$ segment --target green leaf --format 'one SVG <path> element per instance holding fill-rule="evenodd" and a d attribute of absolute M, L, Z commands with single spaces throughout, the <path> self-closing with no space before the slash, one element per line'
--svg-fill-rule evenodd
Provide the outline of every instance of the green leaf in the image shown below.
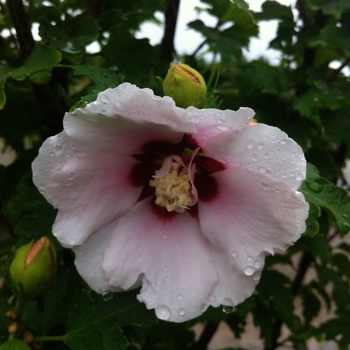
<path fill-rule="evenodd" d="M 308 163 L 307 172 L 307 177 L 299 190 L 304 194 L 306 200 L 310 203 L 320 207 L 330 214 L 332 220 L 334 220 L 338 229 L 341 234 L 347 234 L 350 230 L 350 202 L 347 193 L 344 189 L 334 185 L 324 178 L 319 177 L 318 173 L 315 167 L 309 164 Z"/>
<path fill-rule="evenodd" d="M 13 69 L 9 72 L 9 76 L 10 76 L 14 79 L 21 81 L 26 79 L 33 74 L 38 72 L 47 70 L 48 68 L 52 68 L 56 66 L 61 60 L 61 56 L 59 52 L 50 47 L 37 43 L 31 54 L 24 62 L 20 67 Z"/>
<path fill-rule="evenodd" d="M 321 304 L 319 299 L 312 289 L 308 286 L 303 286 L 300 294 L 303 302 L 303 310 L 304 322 L 307 326 L 310 323 L 313 318 L 317 316 L 321 308 Z"/>
<path fill-rule="evenodd" d="M 80 350 L 91 349 L 95 350 L 104 349 L 105 344 L 113 344 L 116 346 L 115 342 L 117 337 L 119 343 L 120 349 L 125 349 L 127 341 L 122 339 L 122 335 L 118 330 L 120 326 L 129 325 L 141 325 L 145 326 L 157 322 L 153 312 L 147 310 L 145 306 L 138 301 L 134 292 L 116 293 L 114 298 L 108 301 L 104 301 L 101 296 L 93 292 L 89 300 L 88 294 L 81 291 L 77 291 L 67 322 L 67 338 L 65 342 L 74 349 Z M 115 337 L 112 332 L 119 332 Z M 113 349 L 112 345 L 107 349 Z"/>
<path fill-rule="evenodd" d="M 6 95 L 4 89 L 6 81 L 6 77 L 2 76 L 0 76 L 0 109 L 1 111 L 4 107 L 6 102 Z M 0 72 L 1 74 L 1 70 Z"/>
<path fill-rule="evenodd" d="M 273 306 L 274 309 L 279 316 L 286 324 L 289 328 L 293 328 L 294 315 L 293 314 L 293 297 L 290 288 L 290 280 L 284 275 L 274 270 L 264 270 L 259 284 L 257 288 L 259 293 L 259 297 L 263 300 L 268 300 L 272 298 Z"/>
<path fill-rule="evenodd" d="M 112 69 L 108 68 L 96 68 L 90 65 L 81 65 L 79 66 L 72 67 L 74 70 L 74 75 L 85 75 L 89 77 L 96 86 L 94 90 L 99 90 L 101 91 L 110 88 L 118 86 L 120 84 L 120 80 L 117 75 Z"/>
<path fill-rule="evenodd" d="M 320 117 L 318 109 L 319 107 L 318 101 L 319 95 L 316 91 L 310 91 L 300 96 L 295 98 L 293 104 L 294 108 L 300 112 L 300 114 L 311 121 L 319 127 L 321 127 L 322 126 Z"/>
<path fill-rule="evenodd" d="M 265 1 L 262 5 L 262 12 L 260 13 L 256 13 L 255 16 L 256 19 L 261 21 L 262 20 L 267 21 L 265 20 L 270 20 L 281 19 L 289 21 L 293 21 L 293 14 L 290 6 L 287 6 L 283 5 L 276 1 Z"/>
<path fill-rule="evenodd" d="M 309 203 L 309 215 L 306 221 L 306 230 L 303 234 L 303 236 L 308 236 L 312 237 L 316 235 L 318 233 L 319 229 L 319 224 L 317 219 L 321 216 L 321 211 L 319 207 L 311 203 Z"/>
<path fill-rule="evenodd" d="M 23 341 L 16 339 L 10 339 L 12 340 L 8 340 L 7 342 L 0 346 L 0 350 L 31 350 L 29 346 Z"/>
<path fill-rule="evenodd" d="M 105 56 L 122 71 L 125 75 L 138 80 L 140 76 L 143 77 L 147 76 L 153 64 L 153 48 L 149 43 L 149 39 L 140 39 L 119 37 L 121 38 L 112 38 L 104 48 L 101 53 Z"/>

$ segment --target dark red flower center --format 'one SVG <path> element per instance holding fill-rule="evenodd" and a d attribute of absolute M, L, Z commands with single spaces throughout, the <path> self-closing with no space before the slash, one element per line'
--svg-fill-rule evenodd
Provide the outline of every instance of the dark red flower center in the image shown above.
<path fill-rule="evenodd" d="M 205 156 L 195 141 L 190 136 L 185 134 L 183 138 L 179 143 L 173 144 L 169 142 L 160 140 L 156 140 L 146 143 L 142 148 L 140 153 L 132 155 L 138 162 L 133 167 L 129 175 L 129 180 L 132 185 L 136 187 L 143 187 L 139 201 L 151 196 L 154 197 L 152 204 L 155 214 L 162 219 L 170 219 L 179 212 L 188 209 L 190 214 L 194 217 L 197 217 L 197 198 L 199 201 L 210 202 L 215 198 L 218 192 L 218 185 L 216 180 L 211 174 L 225 169 L 224 165 L 220 162 L 212 158 Z M 157 177 L 156 173 L 162 172 Z M 190 199 L 195 197 L 195 201 Z"/>

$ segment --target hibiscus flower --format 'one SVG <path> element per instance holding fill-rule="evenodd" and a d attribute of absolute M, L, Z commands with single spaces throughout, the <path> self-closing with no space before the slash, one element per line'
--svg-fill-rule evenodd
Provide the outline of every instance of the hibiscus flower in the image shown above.
<path fill-rule="evenodd" d="M 262 124 L 249 125 L 254 113 L 250 108 L 241 108 L 237 111 L 211 109 L 177 108 L 171 98 L 155 96 L 151 90 L 125 83 L 100 93 L 95 101 L 64 116 L 64 131 L 44 142 L 33 164 L 34 183 L 49 202 L 59 210 L 52 232 L 61 244 L 74 250 L 76 267 L 89 286 L 98 293 L 124 291 L 141 287 L 138 298 L 161 319 L 176 322 L 186 321 L 200 315 L 210 306 L 235 306 L 252 294 L 261 274 L 266 254 L 285 249 L 300 237 L 305 228 L 308 206 L 298 189 L 305 177 L 306 164 L 302 149 L 280 129 Z"/>

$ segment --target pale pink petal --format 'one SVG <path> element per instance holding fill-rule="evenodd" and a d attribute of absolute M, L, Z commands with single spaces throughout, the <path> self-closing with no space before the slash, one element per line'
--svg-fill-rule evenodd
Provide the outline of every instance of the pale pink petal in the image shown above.
<path fill-rule="evenodd" d="M 191 136 L 200 147 L 204 148 L 207 142 L 215 135 L 223 133 L 241 129 L 248 125 L 255 113 L 252 109 L 243 107 L 236 111 L 229 110 L 205 109 L 200 110 L 190 106 L 186 111 L 188 112 L 188 118 L 194 123 L 198 133 Z"/>
<path fill-rule="evenodd" d="M 212 255 L 215 262 L 215 265 L 218 272 L 219 281 L 216 285 L 209 298 L 210 304 L 215 307 L 222 305 L 225 306 L 232 307 L 241 303 L 254 292 L 255 287 L 259 280 L 263 266 L 264 265 L 260 264 L 254 273 L 250 276 L 248 276 L 233 267 L 230 263 L 229 258 L 224 251 L 213 246 L 212 247 Z"/>
<path fill-rule="evenodd" d="M 150 309 L 154 308 L 158 318 L 176 322 L 182 322 L 200 315 L 208 307 L 208 297 L 217 281 L 217 275 L 211 255 L 210 245 L 201 232 L 197 221 L 192 218 L 188 212 L 181 214 L 176 214 L 168 220 L 157 215 L 153 210 L 149 198 L 137 204 L 130 212 L 120 219 L 113 233 L 110 245 L 106 252 L 103 268 L 110 285 L 127 290 L 142 276 L 143 278 L 142 289 L 138 297 Z"/>
<path fill-rule="evenodd" d="M 285 250 L 298 239 L 305 228 L 305 221 L 308 215 L 308 206 L 302 194 L 292 189 L 284 183 L 275 181 L 266 175 L 257 174 L 241 167 L 237 167 L 212 174 L 218 186 L 216 196 L 210 201 L 204 202 L 198 198 L 198 209 L 200 224 L 204 235 L 217 247 L 226 252 L 232 266 L 241 273 L 251 276 L 262 267 L 265 255 L 268 251 L 272 255 L 276 249 Z"/>
<path fill-rule="evenodd" d="M 227 167 L 241 166 L 252 171 L 272 178 L 285 183 L 295 189 L 299 188 L 306 175 L 306 161 L 301 147 L 293 140 L 288 137 L 286 133 L 277 128 L 261 124 L 257 124 L 238 131 L 229 133 L 223 133 L 214 137 L 207 144 L 203 154 L 214 158 L 222 163 Z"/>
<path fill-rule="evenodd" d="M 89 104 L 82 109 L 76 109 L 71 113 L 66 113 L 64 120 L 64 128 L 67 134 L 95 149 L 106 149 L 117 154 L 130 154 L 139 153 L 143 145 L 152 140 L 158 140 L 176 143 L 182 139 L 184 133 L 197 133 L 194 125 L 188 118 L 186 110 L 176 107 L 174 101 L 168 97 L 162 98 L 154 95 L 150 89 L 140 89 L 128 83 L 124 83 L 113 89 L 107 89 L 99 94 L 96 101 Z"/>
<path fill-rule="evenodd" d="M 79 273 L 91 289 L 101 294 L 108 292 L 116 292 L 121 291 L 121 289 L 110 286 L 107 280 L 104 276 L 102 265 L 106 249 L 108 248 L 111 235 L 116 224 L 116 220 L 112 222 L 99 231 L 94 233 L 87 238 L 83 245 L 74 247 L 72 248 L 76 254 L 75 263 L 77 269 Z"/>
<path fill-rule="evenodd" d="M 142 188 L 132 186 L 128 178 L 130 174 L 132 167 L 137 161 L 131 157 L 114 155 L 106 152 L 86 150 L 84 145 L 62 133 L 47 139 L 41 148 L 38 156 L 33 163 L 33 181 L 40 191 L 50 203 L 59 210 L 53 229 L 53 234 L 57 237 L 61 244 L 67 247 L 82 244 L 91 233 L 103 227 L 115 218 L 124 214 L 136 203 Z"/>

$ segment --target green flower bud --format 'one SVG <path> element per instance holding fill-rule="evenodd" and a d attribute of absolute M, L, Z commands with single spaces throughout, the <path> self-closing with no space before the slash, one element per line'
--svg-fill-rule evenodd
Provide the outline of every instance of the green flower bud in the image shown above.
<path fill-rule="evenodd" d="M 56 271 L 56 255 L 55 250 L 51 243 L 47 237 L 42 237 L 40 240 L 34 243 L 32 242 L 19 248 L 16 253 L 10 267 L 10 274 L 14 291 L 17 294 L 28 298 L 32 298 L 45 291 L 54 278 Z"/>
<path fill-rule="evenodd" d="M 170 96 L 175 102 L 178 107 L 186 108 L 190 106 L 201 108 L 204 106 L 206 95 L 206 85 L 204 80 L 200 73 L 189 66 L 185 64 L 181 64 L 175 65 L 171 64 L 163 84 L 163 89 L 164 95 Z"/>

